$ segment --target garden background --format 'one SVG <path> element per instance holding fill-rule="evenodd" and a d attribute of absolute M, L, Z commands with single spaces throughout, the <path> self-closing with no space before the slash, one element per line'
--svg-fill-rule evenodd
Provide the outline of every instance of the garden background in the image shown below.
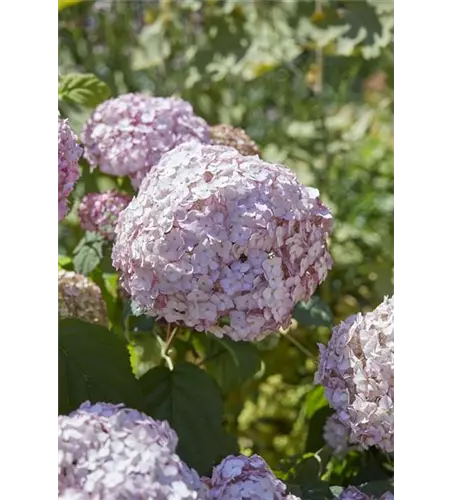
<path fill-rule="evenodd" d="M 178 95 L 191 103 L 195 111 L 210 124 L 226 123 L 243 128 L 262 150 L 263 159 L 285 164 L 295 171 L 301 183 L 318 187 L 322 200 L 332 211 L 335 223 L 329 246 L 335 265 L 309 305 L 297 307 L 291 328 L 239 352 L 229 353 L 229 342 L 200 347 L 207 353 L 202 365 L 216 380 L 223 394 L 225 427 L 236 434 L 241 452 L 261 454 L 276 471 L 295 457 L 302 457 L 307 468 L 313 465 L 307 459 L 323 447 L 322 427 L 331 413 L 321 387 L 312 385 L 318 357 L 317 342 L 328 343 L 331 327 L 355 312 L 373 310 L 393 288 L 393 3 L 384 1 L 320 1 L 291 2 L 235 1 L 81 1 L 59 1 L 59 74 L 92 73 L 105 83 L 111 96 L 138 91 L 160 96 Z M 85 237 L 77 218 L 77 205 L 83 193 L 116 187 L 134 192 L 124 180 L 93 172 L 82 159 L 83 174 L 74 191 L 72 212 L 59 226 L 59 265 L 66 269 L 80 270 L 80 242 Z M 352 452 L 344 459 L 329 460 L 327 471 L 333 484 L 360 484 L 368 480 L 387 479 L 392 473 L 388 458 L 373 450 L 362 454 Z M 160 326 L 133 319 L 132 327 L 128 322 L 129 348 L 135 372 L 141 375 L 158 363 L 160 352 L 150 331 Z M 124 311 L 115 310 L 118 302 L 116 283 L 117 276 L 106 258 L 88 275 L 102 286 L 114 331 L 124 320 Z M 60 112 L 67 117 L 78 134 L 92 109 L 69 98 L 59 102 Z M 174 348 L 182 353 L 184 338 Z"/>

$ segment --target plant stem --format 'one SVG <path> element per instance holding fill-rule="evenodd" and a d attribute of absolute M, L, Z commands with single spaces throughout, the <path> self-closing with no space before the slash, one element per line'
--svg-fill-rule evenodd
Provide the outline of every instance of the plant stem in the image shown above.
<path fill-rule="evenodd" d="M 297 340 L 290 334 L 286 333 L 282 335 L 285 337 L 304 354 L 308 357 L 314 359 L 317 357 L 311 352 Z"/>
<path fill-rule="evenodd" d="M 164 351 L 164 355 L 167 356 L 172 342 L 174 338 L 177 331 L 177 325 L 171 332 L 171 324 L 168 324 L 167 331 L 166 341 L 166 345 Z"/>

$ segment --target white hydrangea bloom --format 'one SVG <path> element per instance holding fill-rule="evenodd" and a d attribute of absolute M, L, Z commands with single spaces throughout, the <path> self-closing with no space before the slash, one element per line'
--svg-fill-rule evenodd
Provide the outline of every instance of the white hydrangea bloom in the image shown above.
<path fill-rule="evenodd" d="M 375 310 L 364 315 L 360 313 L 349 318 L 333 329 L 332 336 L 327 346 L 319 345 L 320 351 L 319 367 L 315 377 L 316 382 L 325 386 L 327 398 L 341 422 L 351 430 L 350 442 L 360 443 L 365 448 L 374 445 L 387 452 L 392 452 L 394 447 L 394 298 L 386 298 Z"/>
<path fill-rule="evenodd" d="M 294 306 L 298 301 L 308 301 L 333 264 L 325 242 L 332 227 L 332 214 L 319 200 L 317 191 L 300 184 L 293 173 L 284 166 L 267 163 L 255 156 L 243 156 L 233 148 L 189 142 L 174 149 L 162 157 L 142 183 L 138 194 L 120 215 L 116 228 L 116 239 L 112 254 L 113 264 L 120 272 L 123 286 L 144 313 L 162 317 L 169 323 L 181 323 L 200 331 L 209 331 L 220 337 L 227 335 L 236 340 L 259 340 L 290 322 Z"/>
<path fill-rule="evenodd" d="M 94 405 L 87 402 L 70 415 L 59 417 L 59 493 L 61 498 L 77 500 L 84 498 L 95 499 L 174 500 L 207 500 L 206 493 L 207 489 L 195 471 L 190 469 L 176 454 L 177 436 L 166 422 L 158 422 L 142 413 L 116 405 L 101 403 Z"/>
<path fill-rule="evenodd" d="M 220 464 L 214 468 L 211 479 L 206 481 L 210 487 L 210 500 L 302 500 L 297 497 L 289 493 L 285 484 L 281 481 L 277 479 L 264 460 L 259 455 L 255 455 L 248 457 L 241 455 L 238 456 L 228 455 Z"/>

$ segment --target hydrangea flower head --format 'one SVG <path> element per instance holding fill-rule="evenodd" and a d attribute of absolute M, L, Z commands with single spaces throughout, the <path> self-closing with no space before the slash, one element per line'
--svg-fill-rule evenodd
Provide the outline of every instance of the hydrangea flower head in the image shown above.
<path fill-rule="evenodd" d="M 210 500 L 300 500 L 288 492 L 285 484 L 281 481 L 277 479 L 264 460 L 259 455 L 255 455 L 248 457 L 241 455 L 237 456 L 229 455 L 217 466 L 213 470 L 212 477 L 208 482 L 210 489 Z"/>
<path fill-rule="evenodd" d="M 82 198 L 78 212 L 79 214 L 81 227 L 85 230 L 99 233 L 107 239 L 112 240 L 115 235 L 114 230 L 119 214 L 130 202 L 132 198 L 130 195 L 115 190 L 112 190 L 100 193 L 89 193 Z"/>
<path fill-rule="evenodd" d="M 256 155 L 261 156 L 261 153 L 258 147 L 255 143 L 246 133 L 243 129 L 234 127 L 227 124 L 218 124 L 210 127 L 211 144 L 227 146 L 235 148 L 238 151 L 244 156 L 251 156 Z"/>
<path fill-rule="evenodd" d="M 159 422 L 137 411 L 118 405 L 99 403 L 92 405 L 88 402 L 68 416 L 60 416 L 58 420 L 59 440 L 59 495 L 64 498 L 84 498 L 77 493 L 85 494 L 87 498 L 133 498 L 139 500 L 186 500 L 207 500 L 206 493 L 207 489 L 195 471 L 191 469 L 174 453 L 178 438 L 166 422 Z"/>
<path fill-rule="evenodd" d="M 69 124 L 67 119 L 61 119 L 59 116 L 58 121 L 58 220 L 61 221 L 66 216 L 68 209 L 68 197 L 80 175 L 78 161 L 83 151 L 77 142 L 77 137 Z"/>
<path fill-rule="evenodd" d="M 59 317 L 64 318 L 70 317 L 80 319 L 90 323 L 98 323 L 108 327 L 108 319 L 106 305 L 100 289 L 98 285 L 83 275 L 70 271 L 60 270 L 58 276 L 58 303 Z"/>
<path fill-rule="evenodd" d="M 137 195 L 119 217 L 112 257 L 114 266 L 119 270 L 124 287 L 144 313 L 164 318 L 168 323 L 181 323 L 200 331 L 209 331 L 220 337 L 227 335 L 236 340 L 259 340 L 290 322 L 294 305 L 299 301 L 308 301 L 333 264 L 325 240 L 332 227 L 332 217 L 328 209 L 320 202 L 317 191 L 300 184 L 293 173 L 284 166 L 267 163 L 255 156 L 243 156 L 232 148 L 188 142 L 168 152 L 146 177 Z"/>
<path fill-rule="evenodd" d="M 352 316 L 334 328 L 328 346 L 319 345 L 320 351 L 319 367 L 315 377 L 316 382 L 325 386 L 327 399 L 334 409 L 339 420 L 350 429 L 350 441 L 361 444 L 365 448 L 374 445 L 387 452 L 392 452 L 394 448 L 394 299 L 385 297 L 384 301 L 372 312 Z"/>
<path fill-rule="evenodd" d="M 183 99 L 154 97 L 138 93 L 130 93 L 105 101 L 96 108 L 86 123 L 82 133 L 82 139 L 85 146 L 85 156 L 93 167 L 98 166 L 101 171 L 116 176 L 131 176 L 132 182 L 136 188 L 147 173 L 159 160 L 162 155 L 176 146 L 188 140 L 197 140 L 209 143 L 209 131 L 207 123 L 201 118 L 195 115 L 191 105 Z"/>

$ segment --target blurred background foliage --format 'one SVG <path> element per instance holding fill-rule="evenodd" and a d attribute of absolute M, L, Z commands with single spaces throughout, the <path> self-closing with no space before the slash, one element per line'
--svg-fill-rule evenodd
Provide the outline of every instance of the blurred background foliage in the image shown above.
<path fill-rule="evenodd" d="M 112 96 L 140 90 L 158 96 L 177 95 L 191 102 L 196 112 L 211 124 L 227 123 L 244 128 L 262 149 L 264 160 L 284 163 L 296 172 L 300 182 L 317 187 L 336 218 L 330 246 L 335 266 L 319 290 L 307 321 L 298 307 L 291 327 L 252 347 L 258 354 L 247 352 L 243 364 L 237 352 L 233 360 L 245 374 L 229 376 L 228 358 L 221 359 L 224 364 L 210 363 L 210 372 L 217 380 L 226 400 L 225 424 L 237 433 L 242 451 L 259 453 L 275 468 L 290 457 L 319 450 L 323 446 L 322 427 L 330 412 L 321 388 L 313 385 L 318 353 L 317 342 L 328 342 L 330 327 L 354 312 L 373 309 L 393 288 L 393 3 L 389 1 L 233 1 L 229 0 L 93 1 L 64 0 L 59 2 L 59 73 L 92 73 L 108 85 Z M 76 202 L 86 191 L 100 191 L 116 185 L 129 189 L 122 181 L 89 171 L 83 162 L 83 175 L 74 194 L 74 211 L 60 227 L 60 255 L 71 255 L 83 234 L 77 223 Z M 342 461 L 334 459 L 323 473 L 335 476 L 336 484 L 366 480 L 363 464 L 383 474 L 385 459 L 370 451 L 363 460 L 355 451 Z M 61 109 L 78 133 L 91 110 L 61 103 Z M 106 287 L 114 296 L 116 277 L 108 263 L 102 263 Z M 202 339 L 189 339 L 198 354 L 208 352 L 206 360 L 211 358 L 213 348 Z M 175 345 L 186 356 L 183 337 Z M 142 361 L 152 363 L 152 354 Z"/>

